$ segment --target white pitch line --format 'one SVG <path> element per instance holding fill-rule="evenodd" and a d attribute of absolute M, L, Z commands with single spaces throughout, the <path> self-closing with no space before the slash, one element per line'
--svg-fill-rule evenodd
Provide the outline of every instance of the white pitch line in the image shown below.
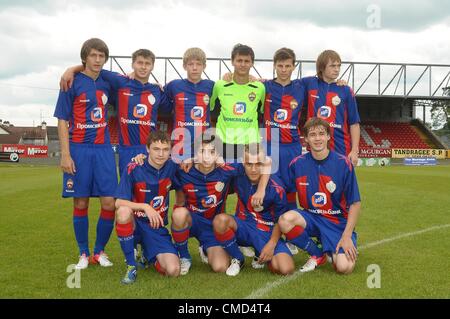
<path fill-rule="evenodd" d="M 305 273 L 297 271 L 292 275 L 283 277 L 273 282 L 268 283 L 263 287 L 253 292 L 248 296 L 244 299 L 256 299 L 261 298 L 272 290 L 279 286 L 286 284 L 294 280 Z M 435 226 L 418 231 L 414 232 L 406 233 L 389 238 L 378 241 L 364 245 L 358 247 L 358 250 L 362 250 L 394 241 L 400 239 L 413 236 L 422 234 L 431 231 L 450 227 L 450 223 L 445 225 Z"/>

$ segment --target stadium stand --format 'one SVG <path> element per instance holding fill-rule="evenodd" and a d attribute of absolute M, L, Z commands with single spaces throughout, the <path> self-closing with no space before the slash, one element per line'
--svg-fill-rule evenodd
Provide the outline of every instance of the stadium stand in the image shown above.
<path fill-rule="evenodd" d="M 432 147 L 422 138 L 419 128 L 409 123 L 401 122 L 366 121 L 361 124 L 361 132 L 360 147 L 396 148 L 428 149 Z"/>

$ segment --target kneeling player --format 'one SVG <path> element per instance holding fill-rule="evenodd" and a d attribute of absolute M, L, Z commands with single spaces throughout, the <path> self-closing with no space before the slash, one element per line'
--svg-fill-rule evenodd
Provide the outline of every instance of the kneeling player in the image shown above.
<path fill-rule="evenodd" d="M 205 133 L 199 142 L 195 144 L 196 157 L 198 161 L 188 173 L 180 171 L 176 179 L 179 199 L 177 205 L 172 214 L 172 235 L 180 256 L 182 276 L 187 274 L 191 266 L 191 258 L 188 248 L 188 237 L 195 237 L 199 242 L 214 272 L 225 272 L 230 264 L 229 257 L 214 236 L 212 221 L 216 215 L 221 215 L 225 207 L 224 202 L 228 192 L 230 182 L 233 177 L 244 174 L 241 164 L 226 165 L 221 167 L 215 167 L 218 156 L 217 150 L 222 146 L 221 142 L 213 135 L 208 138 Z M 268 179 L 266 175 L 261 181 L 258 189 L 260 193 L 264 191 Z"/>
<path fill-rule="evenodd" d="M 148 160 L 141 166 L 137 164 L 130 163 L 121 178 L 116 196 L 116 218 L 117 222 L 116 227 L 117 234 L 128 265 L 127 272 L 121 283 L 127 284 L 132 283 L 136 280 L 137 270 L 134 252 L 134 226 L 144 242 L 145 255 L 155 266 L 158 271 L 169 276 L 178 276 L 180 272 L 180 263 L 177 252 L 172 242 L 167 227 L 167 216 L 169 201 L 169 194 L 172 184 L 172 180 L 178 168 L 177 164 L 169 160 L 171 149 L 171 142 L 169 136 L 161 131 L 150 133 L 147 142 Z"/>
<path fill-rule="evenodd" d="M 262 168 L 265 162 L 265 154 L 258 144 L 245 145 L 244 156 L 244 164 L 245 174 L 235 178 L 234 185 L 238 198 L 236 216 L 221 214 L 217 215 L 213 222 L 215 235 L 217 239 L 232 258 L 231 264 L 225 273 L 230 276 L 235 276 L 239 273 L 245 258 L 237 245 L 254 247 L 259 258 L 258 263 L 263 266 L 267 261 L 271 271 L 284 275 L 291 274 L 294 270 L 294 262 L 291 254 L 284 241 L 280 238 L 281 232 L 277 222 L 278 217 L 286 211 L 287 207 L 286 195 L 281 180 L 275 176 L 271 177 L 266 187 L 264 200 L 262 205 L 253 206 L 251 201 L 262 175 Z"/>
<path fill-rule="evenodd" d="M 299 202 L 303 209 L 291 210 L 282 215 L 279 219 L 280 228 L 288 240 L 309 253 L 311 257 L 299 271 L 305 272 L 314 270 L 317 266 L 325 263 L 327 259 L 325 253 L 332 256 L 333 266 L 338 273 L 345 274 L 351 273 L 355 266 L 357 254 L 356 245 L 356 235 L 354 231 L 360 211 L 361 206 L 360 197 L 354 167 L 348 158 L 328 149 L 328 143 L 330 139 L 330 125 L 325 121 L 318 118 L 311 118 L 304 126 L 305 139 L 312 151 L 294 159 L 290 164 L 289 174 L 290 182 L 288 188 L 297 190 Z M 319 238 L 323 246 L 323 251 L 311 240 L 310 235 Z"/>

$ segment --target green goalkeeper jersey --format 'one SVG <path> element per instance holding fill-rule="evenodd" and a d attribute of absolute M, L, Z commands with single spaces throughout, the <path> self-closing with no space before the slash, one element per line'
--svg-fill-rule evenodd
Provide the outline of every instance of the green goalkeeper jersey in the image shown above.
<path fill-rule="evenodd" d="M 224 143 L 231 144 L 238 144 L 259 143 L 261 139 L 258 126 L 258 112 L 262 112 L 263 108 L 263 103 L 265 95 L 265 88 L 263 84 L 259 82 L 250 82 L 246 84 L 238 84 L 234 82 L 228 82 L 220 80 L 215 83 L 210 103 L 211 111 L 215 108 L 217 98 L 219 100 L 221 109 L 217 122 L 216 129 L 217 133 Z"/>

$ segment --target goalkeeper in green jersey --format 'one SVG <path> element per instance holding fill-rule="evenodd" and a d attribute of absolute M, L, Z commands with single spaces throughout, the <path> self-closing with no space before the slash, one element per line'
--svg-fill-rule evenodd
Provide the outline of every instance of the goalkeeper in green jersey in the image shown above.
<path fill-rule="evenodd" d="M 210 103 L 211 112 L 216 108 L 220 108 L 216 126 L 217 133 L 224 143 L 223 147 L 223 157 L 228 161 L 235 161 L 239 158 L 242 158 L 243 150 L 243 145 L 251 143 L 259 143 L 261 139 L 259 131 L 258 118 L 258 113 L 262 113 L 265 94 L 265 89 L 263 84 L 256 81 L 251 83 L 249 74 L 254 62 L 254 52 L 252 48 L 243 44 L 238 44 L 233 47 L 231 56 L 232 64 L 234 68 L 233 77 L 231 82 L 220 80 L 215 83 Z"/>

